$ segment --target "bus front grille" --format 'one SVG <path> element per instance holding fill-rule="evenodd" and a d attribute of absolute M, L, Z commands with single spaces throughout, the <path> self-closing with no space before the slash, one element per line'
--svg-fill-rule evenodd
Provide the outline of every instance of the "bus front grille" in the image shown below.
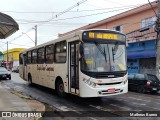
<path fill-rule="evenodd" d="M 112 85 L 121 84 L 123 82 L 117 82 L 113 83 L 98 83 L 98 85 Z"/>

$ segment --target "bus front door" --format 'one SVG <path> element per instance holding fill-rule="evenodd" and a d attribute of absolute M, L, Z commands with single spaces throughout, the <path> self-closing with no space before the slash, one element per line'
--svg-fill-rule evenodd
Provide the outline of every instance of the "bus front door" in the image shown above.
<path fill-rule="evenodd" d="M 69 59 L 69 75 L 70 91 L 71 93 L 79 95 L 79 51 L 78 53 L 79 49 L 79 42 L 71 42 L 69 45 L 69 56 L 71 56 L 67 59 Z"/>

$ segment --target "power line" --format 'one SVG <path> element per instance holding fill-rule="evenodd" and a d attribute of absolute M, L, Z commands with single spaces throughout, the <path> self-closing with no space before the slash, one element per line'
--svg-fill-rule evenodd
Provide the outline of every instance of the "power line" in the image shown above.
<path fill-rule="evenodd" d="M 8 41 L 10 42 L 15 41 L 16 40 L 23 36 L 25 34 L 26 34 L 32 30 L 34 29 L 32 28 L 29 29 L 25 32 L 23 32 L 18 36 L 11 40 Z"/>
<path fill-rule="evenodd" d="M 88 0 L 80 0 L 82 1 L 78 2 L 74 5 L 61 12 L 56 15 L 54 16 L 56 17 L 51 17 L 51 18 L 43 22 L 40 23 L 42 24 L 39 24 L 39 26 L 47 22 L 49 22 L 55 18 L 56 18 L 61 15 L 69 11 L 77 6 L 78 6 Z M 24 32 L 23 33 L 15 38 L 9 41 L 10 42 L 16 40 L 24 35 L 24 33 L 26 34 L 26 33 L 30 31 L 29 29 L 27 32 Z M 36 24 L 36 26 L 37 26 L 37 25 Z M 33 28 L 32 27 L 32 29 L 33 29 Z"/>
<path fill-rule="evenodd" d="M 95 8 L 95 7 L 98 8 L 102 8 L 91 4 L 85 3 L 83 3 L 87 5 Z M 76 1 L 76 2 L 78 1 L 74 0 L 72 1 Z"/>
<path fill-rule="evenodd" d="M 103 10 L 110 9 L 121 8 L 125 7 L 138 6 L 136 5 L 131 5 L 127 6 L 117 7 L 112 8 L 114 7 L 110 8 L 106 8 L 92 9 L 81 10 L 75 11 L 68 11 L 69 13 L 72 12 L 70 13 L 75 12 L 84 12 L 88 11 L 86 12 L 91 11 Z M 24 13 L 28 14 L 33 13 L 37 14 L 35 13 L 39 14 L 43 13 L 41 14 L 50 14 L 53 13 L 51 14 L 56 13 L 62 13 L 57 11 L 55 12 L 52 11 L 48 12 L 41 12 L 43 11 L 39 12 L 32 12 L 34 11 L 29 12 L 15 11 L 2 11 L 0 12 L 6 12 L 15 13 L 19 13 L 22 14 L 20 13 L 26 14 Z"/>
<path fill-rule="evenodd" d="M 124 8 L 122 9 L 114 10 L 110 11 L 97 13 L 85 15 L 74 17 L 69 18 L 65 18 L 54 20 L 51 21 L 55 21 L 64 20 L 71 19 L 79 18 L 91 16 L 102 14 L 103 14 L 111 12 L 115 12 L 120 10 L 131 9 L 129 8 Z"/>
<path fill-rule="evenodd" d="M 8 43 L 6 41 L 5 44 L 2 44 L 0 47 L 1 49 L 5 50 L 5 49 L 1 47 L 3 46 Z M 3 43 L 4 43 L 5 42 L 0 42 Z"/>
<path fill-rule="evenodd" d="M 110 8 L 102 8 L 96 9 L 92 9 L 88 10 L 90 9 L 86 10 L 88 9 L 84 10 L 72 11 L 67 11 L 70 13 L 71 12 L 75 13 L 73 12 L 88 12 L 93 11 L 106 10 L 114 9 L 128 7 L 136 7 L 141 5 L 143 4 L 136 4 L 138 5 L 133 5 L 118 7 L 116 7 L 112 8 L 114 7 Z M 34 11 L 30 12 L 26 12 L 12 11 L 2 11 L 0 12 L 5 12 L 18 13 L 24 13 L 22 14 L 27 13 L 25 14 L 29 13 L 28 14 L 32 13 L 37 14 L 42 14 L 40 13 L 45 14 L 49 14 L 58 13 L 62 13 L 57 11 L 55 12 L 50 11 L 52 12 L 32 12 Z"/>
<path fill-rule="evenodd" d="M 79 2 L 78 2 L 74 5 L 59 13 L 53 17 L 50 18 L 46 21 L 38 25 L 39 26 L 46 23 L 47 22 L 49 22 L 56 18 L 69 11 L 83 3 L 87 1 L 88 0 L 83 0 Z"/>
<path fill-rule="evenodd" d="M 31 22 L 23 21 L 27 23 L 25 24 L 29 23 L 45 23 L 46 22 L 51 23 L 51 21 L 57 21 L 64 20 L 73 19 L 85 17 L 93 16 L 107 13 L 111 12 L 115 12 L 120 10 L 131 9 L 131 7 L 127 8 L 126 8 L 115 10 L 104 12 L 97 13 L 91 14 L 80 16 L 75 17 L 65 18 L 55 20 L 47 21 L 33 21 L 35 22 L 29 21 Z M 19 21 L 18 19 L 17 21 Z M 24 24 L 26 23 L 22 23 Z M 134 8 L 134 7 L 133 6 L 133 8 Z"/>
<path fill-rule="evenodd" d="M 84 17 L 95 15 L 102 14 L 110 12 L 116 11 L 118 10 L 111 10 L 113 11 L 104 12 L 93 14 L 82 16 L 75 17 L 62 19 L 54 20 L 55 21 L 61 20 L 72 19 Z M 12 40 L 8 41 L 10 42 L 16 40 L 24 35 L 24 33 L 23 31 L 23 33 Z M 33 29 L 32 27 L 32 29 L 27 31 L 27 32 L 25 32 L 26 33 L 30 31 Z M 121 10 L 125 10 L 123 9 L 118 9 Z M 51 22 L 49 22 L 50 23 L 51 25 Z M 126 8 L 125 7 L 125 9 L 126 9 Z M 128 9 L 128 8 L 127 7 L 127 9 Z M 53 20 L 52 19 L 52 21 L 53 21 Z M 40 22 L 41 22 L 41 21 L 40 20 Z M 52 24 L 53 24 L 54 23 L 52 23 Z"/>
<path fill-rule="evenodd" d="M 78 6 L 88 0 L 81 0 L 83 1 L 79 2 L 71 7 L 67 9 L 62 12 L 61 12 L 54 17 L 52 17 L 46 21 L 39 21 L 38 23 L 43 23 L 41 24 L 39 25 L 41 25 L 45 23 L 48 22 L 53 21 L 53 19 L 58 17 L 59 16 L 67 12 L 68 12 L 75 7 Z M 67 19 L 71 19 L 83 17 L 95 15 L 100 14 L 106 13 L 104 11 L 103 13 L 99 13 L 90 15 L 82 16 L 70 18 L 65 18 L 65 21 Z M 10 41 L 13 41 L 23 36 L 23 34 L 20 35 L 12 40 Z M 61 20 L 63 19 L 58 19 Z M 34 22 L 35 23 L 36 23 L 38 22 Z M 25 33 L 27 33 L 26 31 Z M 56 19 L 56 21 L 57 21 L 57 20 Z M 33 23 L 33 22 L 32 22 L 32 23 Z"/>
<path fill-rule="evenodd" d="M 8 45 L 9 44 L 22 46 L 31 47 L 33 46 L 31 46 L 21 44 L 19 44 L 8 42 Z M 0 48 L 2 48 L 4 51 L 5 49 L 1 47 L 4 46 L 6 43 L 7 45 L 7 42 L 2 42 L 0 43 L 4 43 L 4 44 L 0 46 Z"/>
<path fill-rule="evenodd" d="M 77 18 L 86 17 L 94 15 L 102 14 L 110 12 L 118 11 L 121 10 L 128 9 L 130 8 L 125 8 L 117 10 L 115 10 L 104 12 L 91 14 L 82 16 L 80 16 L 69 18 L 60 19 L 54 20 L 52 19 L 56 18 L 61 15 L 67 12 L 69 12 L 69 11 L 77 6 L 78 6 L 84 2 L 88 0 L 81 0 L 83 1 L 79 2 L 73 6 L 61 12 L 54 17 L 52 17 L 46 21 L 42 21 L 28 22 L 29 23 L 43 23 L 39 25 L 41 25 L 47 22 L 47 23 L 51 23 L 53 21 L 65 20 L 69 19 L 73 19 Z M 10 41 L 10 42 L 15 40 L 23 36 L 24 35 L 21 35 L 17 37 Z M 27 33 L 26 31 L 25 33 Z"/>
<path fill-rule="evenodd" d="M 123 5 L 123 4 L 115 2 L 108 0 L 102 0 L 104 1 L 114 3 L 121 5 Z"/>

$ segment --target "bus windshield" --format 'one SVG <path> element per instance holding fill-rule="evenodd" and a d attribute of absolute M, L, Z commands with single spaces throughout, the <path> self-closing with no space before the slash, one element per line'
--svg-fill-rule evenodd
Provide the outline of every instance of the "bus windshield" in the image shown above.
<path fill-rule="evenodd" d="M 126 71 L 126 55 L 125 57 L 126 51 L 125 44 L 118 44 L 117 42 L 104 44 L 93 42 L 95 43 L 84 43 L 83 46 L 83 56 L 81 62 L 81 70 L 88 72 L 111 72 L 118 71 L 116 72 L 122 71 Z"/>

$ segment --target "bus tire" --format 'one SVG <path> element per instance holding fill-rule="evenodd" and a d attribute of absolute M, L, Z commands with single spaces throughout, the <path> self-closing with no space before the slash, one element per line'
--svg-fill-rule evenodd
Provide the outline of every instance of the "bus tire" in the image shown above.
<path fill-rule="evenodd" d="M 28 76 L 28 85 L 31 86 L 32 84 L 32 78 L 30 74 Z"/>
<path fill-rule="evenodd" d="M 64 97 L 66 96 L 66 93 L 64 91 L 64 85 L 62 81 L 63 80 L 59 80 L 56 85 L 56 93 L 59 95 L 57 96 Z"/>

